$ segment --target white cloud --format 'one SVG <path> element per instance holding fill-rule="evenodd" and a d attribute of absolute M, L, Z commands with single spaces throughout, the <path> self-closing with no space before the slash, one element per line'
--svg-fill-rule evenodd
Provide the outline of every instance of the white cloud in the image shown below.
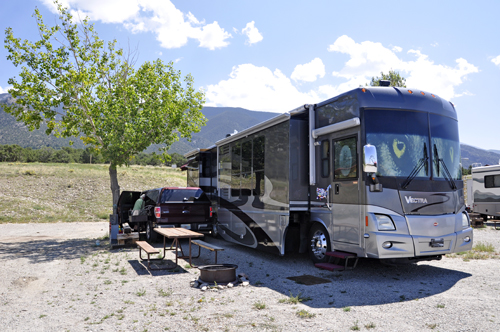
<path fill-rule="evenodd" d="M 479 71 L 477 67 L 462 58 L 456 59 L 456 66 L 452 67 L 444 65 L 439 65 L 430 60 L 428 56 L 416 50 L 409 50 L 408 54 L 414 54 L 417 60 L 411 61 L 405 61 L 401 59 L 391 50 L 385 47 L 380 43 L 376 43 L 368 41 L 357 43 L 349 37 L 344 35 L 338 38 L 328 49 L 329 51 L 347 54 L 351 57 L 341 70 L 332 73 L 333 76 L 347 79 L 347 82 L 342 84 L 348 89 L 363 85 L 371 80 L 371 77 L 380 75 L 380 71 L 387 73 L 390 69 L 398 71 L 406 78 L 407 86 L 422 89 L 437 94 L 445 99 L 449 99 L 463 95 L 463 94 L 456 92 L 456 88 L 461 84 L 468 74 L 475 73 Z"/>
<path fill-rule="evenodd" d="M 8 86 L 4 88 L 3 89 L 0 85 L 0 94 L 7 93 L 8 93 L 8 90 L 13 88 L 11 87 L 13 86 Z"/>
<path fill-rule="evenodd" d="M 279 69 L 271 70 L 265 67 L 258 67 L 252 64 L 244 64 L 233 67 L 228 79 L 205 87 L 207 102 L 206 106 L 224 106 L 241 107 L 259 111 L 286 112 L 307 103 L 315 103 L 338 95 L 351 89 L 363 86 L 370 81 L 372 77 L 391 70 L 399 71 L 407 80 L 407 85 L 412 88 L 421 89 L 438 95 L 446 99 L 463 96 L 470 95 L 469 91 L 456 91 L 469 74 L 478 72 L 478 68 L 463 58 L 458 58 L 453 66 L 436 64 L 426 55 L 416 50 L 411 50 L 398 57 L 395 52 L 400 50 L 392 50 L 379 43 L 368 41 L 357 43 L 347 36 L 342 36 L 329 46 L 329 51 L 347 54 L 350 58 L 331 74 L 343 81 L 339 84 L 330 84 L 324 75 L 325 67 L 322 61 L 318 57 L 308 63 L 296 66 L 290 78 L 284 75 Z M 308 91 L 301 91 L 299 81 L 318 82 L 317 87 Z M 410 60 L 402 59 L 409 56 Z"/>
<path fill-rule="evenodd" d="M 392 51 L 396 52 L 397 53 L 401 52 L 402 50 L 402 48 L 398 46 L 394 46 L 392 49 Z"/>
<path fill-rule="evenodd" d="M 338 52 L 348 54 L 350 58 L 339 72 L 333 72 L 333 76 L 350 79 L 361 76 L 369 77 L 379 75 L 381 71 L 386 71 L 391 68 L 401 68 L 401 60 L 396 56 L 394 52 L 389 49 L 384 47 L 381 43 L 375 43 L 370 41 L 366 41 L 358 44 L 348 36 L 345 35 L 338 38 L 333 44 L 328 47 L 328 51 L 333 52 Z"/>
<path fill-rule="evenodd" d="M 254 44 L 263 40 L 263 36 L 262 35 L 255 26 L 255 22 L 253 21 L 248 23 L 247 22 L 246 28 L 242 29 L 242 33 L 246 35 L 249 39 L 245 42 L 250 45 Z"/>
<path fill-rule="evenodd" d="M 448 99 L 465 95 L 465 93 L 460 93 L 456 91 L 456 87 L 462 84 L 467 75 L 472 73 L 476 73 L 480 70 L 475 66 L 469 63 L 465 59 L 461 58 L 455 60 L 456 64 L 454 67 L 443 65 L 439 65 L 428 59 L 428 56 L 423 54 L 419 51 L 411 50 L 407 53 L 416 55 L 416 60 L 407 62 L 406 61 L 405 65 L 409 73 L 407 77 L 407 86 L 410 86 L 423 89 L 436 94 L 443 98 Z"/>
<path fill-rule="evenodd" d="M 300 92 L 292 83 L 290 79 L 283 74 L 279 69 L 272 71 L 265 67 L 258 67 L 252 64 L 242 64 L 233 68 L 229 79 L 221 81 L 217 84 L 206 87 L 207 106 L 219 106 L 242 107 L 253 110 L 261 111 L 282 112 L 286 112 L 307 103 L 311 103 L 319 101 L 318 95 L 314 92 L 304 93 Z"/>
<path fill-rule="evenodd" d="M 301 65 L 300 64 L 296 66 L 292 74 L 291 73 L 291 78 L 295 81 L 301 81 L 312 82 L 316 81 L 318 77 L 320 78 L 324 77 L 325 73 L 325 66 L 320 58 L 314 58 L 311 62 Z"/>
<path fill-rule="evenodd" d="M 155 34 L 162 47 L 169 49 L 182 47 L 191 39 L 197 40 L 200 46 L 211 50 L 227 46 L 231 34 L 227 32 L 216 21 L 206 25 L 204 20 L 199 20 L 190 12 L 184 14 L 169 0 L 62 0 L 63 5 L 70 8 L 72 13 L 79 14 L 81 18 L 88 16 L 93 20 L 100 21 L 104 23 L 120 23 L 134 33 L 151 32 Z M 55 7 L 51 0 L 41 0 L 49 9 L 55 12 Z"/>
<path fill-rule="evenodd" d="M 491 60 L 494 64 L 500 67 L 500 55 L 496 57 Z"/>

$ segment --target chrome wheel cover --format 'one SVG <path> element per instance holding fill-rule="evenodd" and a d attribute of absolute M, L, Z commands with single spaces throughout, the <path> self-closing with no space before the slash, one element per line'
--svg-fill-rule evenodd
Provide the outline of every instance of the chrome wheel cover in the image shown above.
<path fill-rule="evenodd" d="M 317 230 L 313 235 L 311 239 L 311 251 L 316 258 L 320 260 L 324 258 L 327 251 L 328 245 L 326 236 L 324 232 L 320 230 Z"/>

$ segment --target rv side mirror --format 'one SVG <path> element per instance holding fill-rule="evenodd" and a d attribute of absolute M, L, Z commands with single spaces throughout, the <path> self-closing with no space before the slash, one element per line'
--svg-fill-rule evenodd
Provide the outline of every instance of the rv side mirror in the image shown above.
<path fill-rule="evenodd" d="M 377 171 L 377 154 L 376 147 L 372 145 L 368 144 L 364 146 L 363 155 L 363 171 L 369 173 L 376 173 Z"/>

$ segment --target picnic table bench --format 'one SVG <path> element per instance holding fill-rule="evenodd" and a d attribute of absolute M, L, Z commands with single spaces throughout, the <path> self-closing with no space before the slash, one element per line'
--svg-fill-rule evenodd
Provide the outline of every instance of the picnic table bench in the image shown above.
<path fill-rule="evenodd" d="M 148 269 L 152 270 L 154 269 L 150 267 L 150 262 L 151 260 L 156 261 L 159 260 L 163 260 L 165 256 L 165 250 L 163 253 L 163 257 L 156 258 L 152 259 L 150 257 L 150 255 L 155 254 L 160 254 L 159 250 L 150 245 L 148 242 L 144 241 L 137 241 L 136 244 L 138 245 L 139 249 L 140 259 L 144 261 L 144 258 L 142 258 L 142 251 L 144 251 L 147 255 Z"/>
<path fill-rule="evenodd" d="M 218 251 L 222 251 L 225 249 L 206 242 L 205 242 L 201 240 L 192 240 L 192 243 L 198 246 L 199 250 L 198 254 L 197 256 L 193 256 L 193 258 L 197 258 L 200 256 L 201 248 L 202 247 L 211 251 L 214 251 L 215 253 L 215 264 L 217 264 L 217 255 Z"/>

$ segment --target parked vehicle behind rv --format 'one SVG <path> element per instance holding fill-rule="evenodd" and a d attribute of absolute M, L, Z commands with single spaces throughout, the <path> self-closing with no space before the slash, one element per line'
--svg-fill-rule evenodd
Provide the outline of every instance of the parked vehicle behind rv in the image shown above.
<path fill-rule="evenodd" d="M 128 223 L 133 230 L 141 232 L 145 230 L 148 241 L 156 241 L 156 233 L 153 228 L 160 227 L 180 227 L 189 228 L 195 230 L 211 230 L 212 226 L 212 211 L 211 202 L 203 191 L 197 187 L 166 187 L 162 188 L 151 189 L 142 192 L 134 191 L 123 191 L 120 196 L 118 203 L 118 210 L 119 224 Z M 138 213 L 134 213 L 133 209 L 135 202 L 139 199 L 142 194 L 145 194 L 144 203 L 144 208 Z"/>
<path fill-rule="evenodd" d="M 500 165 L 493 165 L 489 166 L 472 167 L 472 173 L 471 190 L 472 194 L 471 207 L 473 212 L 480 214 L 484 221 L 486 221 L 489 215 L 495 218 L 500 218 Z"/>

